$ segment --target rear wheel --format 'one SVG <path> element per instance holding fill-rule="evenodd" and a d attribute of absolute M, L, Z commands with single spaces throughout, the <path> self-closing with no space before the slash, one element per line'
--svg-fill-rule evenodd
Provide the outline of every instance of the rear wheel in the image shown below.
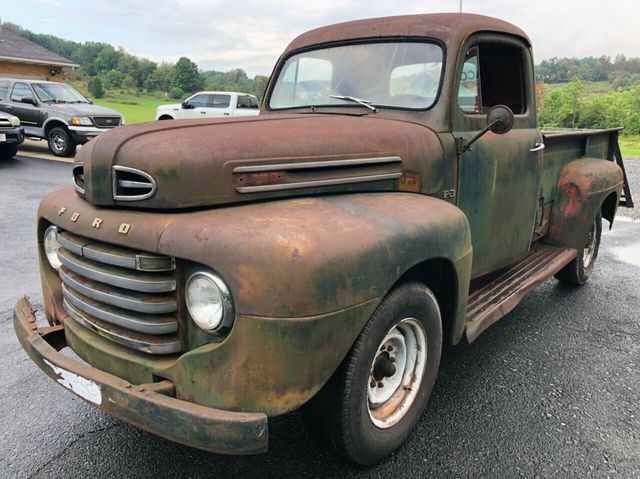
<path fill-rule="evenodd" d="M 590 277 L 593 271 L 595 262 L 598 254 L 602 228 L 602 217 L 600 212 L 598 212 L 590 230 L 584 247 L 582 251 L 578 251 L 576 258 L 569 263 L 554 276 L 562 283 L 572 286 L 580 286 L 585 284 Z"/>
<path fill-rule="evenodd" d="M 305 416 L 310 427 L 321 432 L 338 451 L 357 463 L 369 465 L 379 462 L 404 442 L 419 420 L 427 402 L 436 379 L 441 354 L 442 328 L 438 303 L 429 289 L 421 283 L 407 283 L 391 291 L 373 314 L 338 370 L 324 388 L 304 409 Z"/>
<path fill-rule="evenodd" d="M 76 145 L 67 130 L 61 127 L 54 127 L 48 132 L 47 138 L 50 151 L 56 156 L 65 157 L 73 156 L 76 150 Z"/>
<path fill-rule="evenodd" d="M 16 153 L 17 155 L 18 148 L 17 144 L 9 144 L 3 143 L 5 144 L 0 144 L 0 160 L 9 160 L 15 157 Z"/>

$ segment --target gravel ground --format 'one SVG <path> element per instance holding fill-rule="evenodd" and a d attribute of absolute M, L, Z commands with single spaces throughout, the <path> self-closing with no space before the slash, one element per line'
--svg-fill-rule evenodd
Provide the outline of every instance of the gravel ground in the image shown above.
<path fill-rule="evenodd" d="M 624 162 L 625 168 L 632 193 L 632 197 L 636 206 L 632 209 L 624 208 L 619 208 L 619 214 L 625 216 L 640 220 L 640 158 L 633 158 L 631 159 L 625 159 Z"/>

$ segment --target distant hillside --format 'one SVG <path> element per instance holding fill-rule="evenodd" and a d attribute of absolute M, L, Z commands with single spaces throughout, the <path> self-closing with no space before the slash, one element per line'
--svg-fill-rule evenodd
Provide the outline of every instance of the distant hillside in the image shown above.
<path fill-rule="evenodd" d="M 112 91 L 118 92 L 141 93 L 163 97 L 167 96 L 178 99 L 202 89 L 215 90 L 240 91 L 255 94 L 261 98 L 265 89 L 267 77 L 258 75 L 252 79 L 241 69 L 234 69 L 227 72 L 207 71 L 201 73 L 195 63 L 186 57 L 180 58 L 177 63 L 157 63 L 145 58 L 139 58 L 120 48 L 115 48 L 110 44 L 99 42 L 87 42 L 81 43 L 67 40 L 51 35 L 34 33 L 15 24 L 5 23 L 2 27 L 10 29 L 22 36 L 52 51 L 71 59 L 81 67 L 67 77 L 71 80 L 86 82 L 94 97 L 99 98 Z"/>

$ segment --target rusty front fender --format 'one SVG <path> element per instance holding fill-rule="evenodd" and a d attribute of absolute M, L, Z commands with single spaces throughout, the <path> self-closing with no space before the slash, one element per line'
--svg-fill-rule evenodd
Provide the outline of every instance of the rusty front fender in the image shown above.
<path fill-rule="evenodd" d="M 617 205 L 623 186 L 623 172 L 614 162 L 593 158 L 582 158 L 568 163 L 562 170 L 558 181 L 557 194 L 552 209 L 550 220 L 549 233 L 545 240 L 549 244 L 568 247 L 581 250 L 584 245 L 593 220 L 607 198 L 612 194 L 616 194 L 614 205 Z M 613 222 L 615 211 L 610 213 L 609 221 Z"/>
<path fill-rule="evenodd" d="M 300 198 L 189 212 L 155 213 L 94 207 L 70 191 L 50 195 L 41 205 L 40 214 L 49 221 L 72 233 L 102 241 L 188 260 L 214 269 L 229 286 L 235 305 L 236 321 L 228 337 L 220 343 L 202 346 L 180 357 L 172 367 L 156 369 L 156 374 L 175 380 L 177 397 L 203 405 L 235 411 L 258 411 L 273 415 L 296 408 L 312 397 L 334 372 L 377 305 L 393 286 L 412 268 L 432 259 L 447 263 L 454 272 L 454 279 L 446 287 L 453 304 L 448 305 L 453 331 L 459 335 L 462 331 L 471 265 L 471 245 L 469 227 L 465 216 L 457 207 L 438 199 L 411 193 L 373 193 Z M 128 235 L 118 233 L 122 222 L 131 225 Z M 100 228 L 91 227 L 96 216 L 102 219 Z M 96 357 L 96 361 L 88 360 L 98 368 L 104 361 Z"/>

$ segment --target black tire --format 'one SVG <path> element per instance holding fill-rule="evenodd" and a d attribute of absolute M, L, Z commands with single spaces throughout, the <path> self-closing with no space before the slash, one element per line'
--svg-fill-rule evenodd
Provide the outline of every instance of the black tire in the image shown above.
<path fill-rule="evenodd" d="M 164 115 L 157 119 L 160 121 L 171 120 L 175 119 L 174 118 L 168 115 Z"/>
<path fill-rule="evenodd" d="M 432 292 L 423 283 L 411 282 L 396 287 L 383 300 L 365 326 L 345 359 L 327 384 L 303 409 L 303 414 L 313 433 L 320 432 L 334 447 L 337 451 L 358 464 L 371 465 L 379 462 L 404 443 L 420 418 L 427 403 L 434 385 L 439 367 L 442 343 L 442 326 L 438 303 Z M 376 372 L 381 363 L 383 371 L 387 364 L 400 365 L 402 359 L 390 357 L 389 337 L 402 328 L 407 329 L 406 346 L 409 351 L 409 326 L 424 333 L 424 365 L 420 369 L 422 376 L 414 383 L 417 388 L 415 394 L 401 383 L 394 390 L 392 382 L 396 375 L 381 377 L 381 382 L 376 383 Z M 391 399 L 372 409 L 371 395 L 382 391 L 382 395 L 393 392 Z M 394 370 L 403 377 L 413 377 L 418 368 L 404 367 L 401 372 L 393 366 Z M 391 385 L 387 392 L 383 391 L 385 380 Z M 398 400 L 405 405 L 404 409 L 398 407 Z"/>
<path fill-rule="evenodd" d="M 18 144 L 8 144 L 0 144 L 0 160 L 9 160 L 13 159 L 16 155 L 18 151 Z"/>
<path fill-rule="evenodd" d="M 593 271 L 595 262 L 598 254 L 601 237 L 602 227 L 602 217 L 599 211 L 594 220 L 592 227 L 589 232 L 586 243 L 582 251 L 578 251 L 576 258 L 569 263 L 554 276 L 562 283 L 571 286 L 581 286 L 585 284 L 590 277 Z"/>
<path fill-rule="evenodd" d="M 74 155 L 76 151 L 76 145 L 69 133 L 65 128 L 59 127 L 54 127 L 49 132 L 47 136 L 48 145 L 50 150 L 55 156 L 64 157 L 69 157 Z"/>

